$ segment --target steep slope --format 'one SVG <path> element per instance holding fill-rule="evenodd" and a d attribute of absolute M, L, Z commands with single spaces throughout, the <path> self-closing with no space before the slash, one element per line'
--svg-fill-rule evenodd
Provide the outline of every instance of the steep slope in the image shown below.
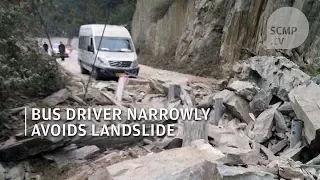
<path fill-rule="evenodd" d="M 300 0 L 263 0 L 259 1 L 245 0 L 146 0 L 138 0 L 133 21 L 133 27 L 132 32 L 135 43 L 142 49 L 142 62 L 151 65 L 157 66 L 162 68 L 175 69 L 185 72 L 200 75 L 218 77 L 225 77 L 230 74 L 230 68 L 234 62 L 256 55 L 282 55 L 296 62 L 302 66 L 307 68 L 311 73 L 317 73 L 319 70 L 318 60 L 319 34 L 319 16 L 320 2 L 316 0 L 298 1 Z M 306 41 L 298 48 L 291 50 L 266 50 L 262 43 L 266 36 L 266 26 L 268 18 L 274 11 L 281 7 L 294 7 L 304 12 L 308 19 L 310 24 L 310 32 Z M 308 67 L 312 63 L 312 68 Z"/>

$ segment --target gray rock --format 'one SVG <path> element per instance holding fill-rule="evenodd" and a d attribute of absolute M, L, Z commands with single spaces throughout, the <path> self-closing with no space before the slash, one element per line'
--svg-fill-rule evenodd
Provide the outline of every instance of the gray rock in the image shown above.
<path fill-rule="evenodd" d="M 288 132 L 288 129 L 286 125 L 286 122 L 283 115 L 278 111 L 275 111 L 274 118 L 276 130 L 279 133 L 283 133 Z"/>
<path fill-rule="evenodd" d="M 89 175 L 88 180 L 113 180 L 113 179 L 110 173 L 107 169 L 103 168 L 102 168 L 98 170 L 97 170 L 91 175 Z"/>
<path fill-rule="evenodd" d="M 312 82 L 310 84 L 306 85 L 302 85 L 292 90 L 289 95 L 290 101 L 295 112 L 296 116 L 304 122 L 304 127 L 303 125 L 305 137 L 307 141 L 311 148 L 312 149 L 318 152 L 319 152 L 320 146 L 320 118 L 319 120 L 320 114 L 320 87 L 316 84 Z"/>
<path fill-rule="evenodd" d="M 25 170 L 23 164 L 19 164 L 15 166 L 8 171 L 8 177 L 10 177 L 10 180 L 23 180 L 25 176 Z"/>
<path fill-rule="evenodd" d="M 6 176 L 5 174 L 6 172 L 5 168 L 3 167 L 1 163 L 0 164 L 0 180 L 5 180 Z"/>
<path fill-rule="evenodd" d="M 222 180 L 222 176 L 219 173 L 216 164 L 213 163 L 208 161 L 205 161 L 197 165 L 187 168 L 173 177 L 167 177 L 167 179 L 180 180 L 187 180 L 185 179 L 192 180 Z M 164 180 L 165 178 L 166 177 L 161 178 Z"/>
<path fill-rule="evenodd" d="M 311 78 L 312 81 L 318 85 L 320 85 L 320 75 L 318 75 L 316 76 Z"/>
<path fill-rule="evenodd" d="M 96 153 L 100 151 L 100 150 L 97 146 L 93 145 L 89 146 L 85 146 L 81 148 L 77 149 L 73 151 L 71 151 L 71 156 L 75 157 L 78 160 L 88 159 L 95 155 Z"/>
<path fill-rule="evenodd" d="M 218 160 L 220 162 L 222 162 L 227 165 L 257 165 L 261 157 L 259 151 L 250 149 L 244 149 L 228 147 L 219 147 L 218 149 L 222 151 L 222 152 L 227 155 Z"/>
<path fill-rule="evenodd" d="M 277 96 L 279 98 L 284 101 L 288 101 L 288 95 L 291 90 L 296 87 L 302 84 L 308 83 L 311 78 L 307 74 L 300 70 L 296 64 L 289 60 L 284 57 L 261 56 L 257 56 L 250 59 L 243 64 L 243 79 L 256 83 L 258 87 L 266 91 L 271 91 L 273 95 Z"/>
<path fill-rule="evenodd" d="M 257 112 L 259 113 L 264 111 L 264 110 L 268 109 L 270 102 L 272 98 L 272 95 L 270 91 L 260 90 L 253 98 L 253 99 L 249 104 L 252 111 Z"/>
<path fill-rule="evenodd" d="M 214 95 L 213 99 L 217 99 L 222 98 L 224 103 L 226 103 L 231 97 L 235 95 L 235 93 L 229 90 L 225 89 L 225 90 L 219 92 Z"/>
<path fill-rule="evenodd" d="M 55 162 L 59 169 L 60 168 L 71 163 L 75 163 L 75 160 L 85 160 L 90 158 L 94 156 L 100 149 L 96 146 L 84 146 L 84 147 L 77 149 L 76 148 L 74 149 L 67 147 L 68 148 L 64 148 L 52 153 L 44 155 L 45 158 L 51 160 Z"/>
<path fill-rule="evenodd" d="M 272 151 L 265 147 L 266 146 L 261 145 L 260 148 L 263 153 L 267 156 L 268 160 L 272 161 L 276 159 L 276 157 Z"/>
<path fill-rule="evenodd" d="M 279 154 L 281 157 L 291 159 L 298 161 L 301 158 L 299 157 L 302 150 L 305 146 L 301 146 L 301 142 L 298 143 L 292 148 L 287 149 L 280 153 Z"/>
<path fill-rule="evenodd" d="M 113 153 L 110 153 L 94 161 L 97 162 L 107 162 L 114 161 L 120 158 L 121 156 L 120 157 L 119 153 L 115 152 L 111 152 Z"/>
<path fill-rule="evenodd" d="M 279 110 L 282 114 L 287 115 L 288 115 L 293 112 L 293 110 L 292 106 L 290 102 L 285 102 L 278 108 L 278 112 Z"/>
<path fill-rule="evenodd" d="M 255 87 L 252 83 L 244 81 L 234 81 L 233 83 L 229 84 L 227 88 L 236 92 L 236 93 L 249 101 L 252 101 L 253 97 L 256 95 L 257 91 L 257 87 Z"/>
<path fill-rule="evenodd" d="M 279 169 L 279 173 L 280 177 L 287 179 L 304 179 L 304 177 L 303 173 L 300 168 L 295 168 L 288 166 L 280 166 Z"/>
<path fill-rule="evenodd" d="M 241 73 L 242 71 L 242 65 L 241 64 L 236 62 L 236 64 L 235 62 L 232 68 L 233 71 L 237 73 Z"/>
<path fill-rule="evenodd" d="M 23 159 L 27 157 L 36 155 L 40 153 L 45 152 L 56 149 L 58 147 L 60 147 L 70 140 L 69 138 L 65 138 L 54 142 L 48 139 L 40 137 L 34 137 L 30 138 L 19 141 L 12 145 L 1 147 L 0 148 L 0 161 L 8 162 L 11 161 L 15 161 Z M 11 152 L 16 152 L 14 153 Z"/>
<path fill-rule="evenodd" d="M 249 103 L 245 100 L 231 91 L 227 90 L 224 90 L 220 92 L 216 94 L 215 93 L 214 99 L 218 98 L 222 98 L 224 103 L 229 111 L 236 117 L 248 124 L 252 121 L 252 119 L 249 114 L 250 112 Z"/>
<path fill-rule="evenodd" d="M 224 165 L 219 165 L 218 163 L 218 169 L 220 174 L 222 175 L 224 180 L 272 180 L 276 179 L 276 176 L 270 173 L 264 171 L 264 169 L 255 168 L 251 166 L 250 168 L 233 167 Z"/>
<path fill-rule="evenodd" d="M 199 144 L 198 148 L 192 147 L 186 147 L 168 150 L 146 156 L 140 157 L 136 159 L 128 160 L 117 163 L 107 167 L 108 170 L 111 174 L 115 180 L 167 180 L 179 174 L 188 168 L 191 168 L 198 165 L 202 163 L 206 160 L 215 163 L 214 161 L 224 156 L 222 152 L 214 148 L 208 144 L 198 143 Z"/>
<path fill-rule="evenodd" d="M 280 104 L 281 103 L 278 103 L 274 105 L 269 109 L 260 114 L 257 118 L 254 125 L 253 131 L 255 135 L 254 140 L 257 142 L 262 143 L 264 142 L 272 136 L 272 132 L 274 113 L 275 115 L 276 110 Z"/>
<path fill-rule="evenodd" d="M 287 146 L 289 141 L 286 139 L 284 139 L 280 141 L 276 144 L 271 147 L 271 151 L 275 154 L 282 150 L 283 149 Z"/>
<path fill-rule="evenodd" d="M 60 91 L 56 92 L 49 96 L 44 99 L 43 98 L 43 103 L 48 106 L 50 107 L 54 107 L 58 104 L 67 100 L 69 96 L 69 93 L 67 89 L 61 89 Z"/>
<path fill-rule="evenodd" d="M 244 149 L 251 149 L 249 144 L 250 140 L 245 134 L 243 131 L 237 131 L 237 132 L 227 129 L 209 124 L 208 127 L 208 137 L 210 137 L 214 139 L 214 144 L 215 142 L 217 146 L 222 147 L 222 146 L 233 147 Z"/>
<path fill-rule="evenodd" d="M 226 102 L 226 106 L 229 111 L 236 117 L 243 121 L 244 122 L 248 124 L 252 121 L 250 114 L 249 116 L 250 110 L 249 105 L 247 101 L 236 95 L 232 97 Z"/>

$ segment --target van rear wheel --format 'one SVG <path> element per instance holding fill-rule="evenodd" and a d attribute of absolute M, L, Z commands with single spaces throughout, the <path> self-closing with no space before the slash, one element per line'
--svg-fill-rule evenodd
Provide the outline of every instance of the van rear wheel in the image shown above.
<path fill-rule="evenodd" d="M 79 61 L 80 68 L 81 74 L 89 74 L 89 71 L 83 67 L 82 63 Z"/>

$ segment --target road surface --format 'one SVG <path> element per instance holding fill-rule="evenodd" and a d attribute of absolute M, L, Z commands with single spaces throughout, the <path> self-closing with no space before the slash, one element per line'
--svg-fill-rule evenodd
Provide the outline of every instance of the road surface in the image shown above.
<path fill-rule="evenodd" d="M 213 84 L 217 81 L 216 80 L 208 78 L 199 77 L 191 75 L 170 71 L 158 69 L 143 65 L 140 65 L 140 69 L 139 78 L 148 79 L 148 78 L 152 78 L 165 81 L 172 81 L 173 83 L 182 84 L 186 83 L 187 81 L 196 82 L 201 82 L 207 84 Z M 77 47 L 78 43 L 78 40 L 79 39 L 75 38 L 68 42 L 70 42 L 73 49 L 71 56 L 64 61 L 57 59 L 58 63 L 71 72 L 75 75 L 80 77 L 83 78 L 88 78 L 88 75 L 84 75 L 80 73 L 80 68 L 77 61 L 78 55 Z M 54 43 L 58 43 L 61 41 L 65 44 L 67 44 L 68 39 L 64 38 L 54 38 L 51 40 L 54 45 Z M 39 43 L 48 42 L 44 39 L 39 39 Z"/>

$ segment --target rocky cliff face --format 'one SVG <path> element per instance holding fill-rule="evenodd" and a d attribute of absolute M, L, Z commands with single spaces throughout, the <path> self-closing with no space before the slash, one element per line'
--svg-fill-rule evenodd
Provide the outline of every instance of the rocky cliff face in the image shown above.
<path fill-rule="evenodd" d="M 320 67 L 315 63 L 319 61 L 318 47 L 320 46 L 319 36 L 320 32 L 319 18 L 320 1 L 314 0 L 308 0 L 304 1 L 296 0 L 263 0 L 259 1 L 247 0 L 138 0 L 136 12 L 134 16 L 132 33 L 135 42 L 143 51 L 142 62 L 164 68 L 179 69 L 184 72 L 200 75 L 211 76 L 220 78 L 228 76 L 233 63 L 255 55 L 282 55 L 296 62 L 303 67 L 305 67 L 313 73 L 317 73 Z M 266 26 L 268 18 L 274 11 L 281 7 L 294 7 L 300 9 L 308 18 L 310 26 L 310 31 L 307 40 L 298 48 L 291 50 L 266 50 L 262 43 L 266 36 Z M 310 64 L 312 64 L 312 68 L 309 68 Z"/>

